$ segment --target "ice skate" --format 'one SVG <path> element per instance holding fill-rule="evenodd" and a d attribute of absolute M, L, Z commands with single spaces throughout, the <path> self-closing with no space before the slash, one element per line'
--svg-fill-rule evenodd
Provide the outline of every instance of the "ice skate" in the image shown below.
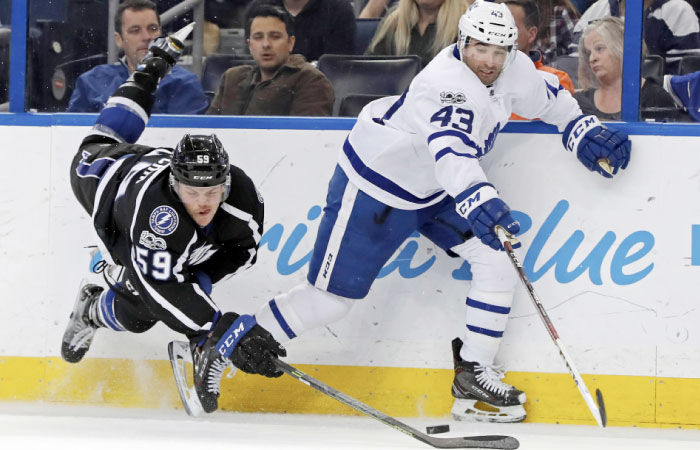
<path fill-rule="evenodd" d="M 526 394 L 510 385 L 500 381 L 504 376 L 504 372 L 497 368 L 489 366 L 483 366 L 475 362 L 463 361 L 459 355 L 463 342 L 457 338 L 452 342 L 455 373 L 452 389 L 452 393 L 455 398 L 454 404 L 451 412 L 454 419 L 461 421 L 518 422 L 525 420 L 526 414 L 523 405 L 526 400 Z"/>
<path fill-rule="evenodd" d="M 99 286 L 91 284 L 82 284 L 75 302 L 74 308 L 63 336 L 61 351 L 62 358 L 67 362 L 76 363 L 80 361 L 89 349 L 96 330 L 100 327 L 90 319 L 89 314 L 90 307 L 100 296 L 104 289 Z"/>
<path fill-rule="evenodd" d="M 212 339 L 208 339 L 202 347 L 194 345 L 192 351 L 192 356 L 194 368 L 194 387 L 201 404 L 203 410 L 208 413 L 216 411 L 218 407 L 218 398 L 220 394 L 220 385 L 223 374 L 231 362 L 229 358 L 225 358 L 218 353 L 216 349 L 216 342 Z"/>

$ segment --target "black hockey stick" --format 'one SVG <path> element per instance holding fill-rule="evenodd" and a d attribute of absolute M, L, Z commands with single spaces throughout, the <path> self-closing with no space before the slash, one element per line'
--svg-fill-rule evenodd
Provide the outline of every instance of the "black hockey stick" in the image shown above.
<path fill-rule="evenodd" d="M 559 349 L 560 354 L 563 358 L 566 365 L 589 409 L 597 422 L 601 427 L 605 427 L 607 423 L 607 417 L 601 390 L 596 390 L 597 405 L 585 384 L 580 374 L 574 365 L 547 313 L 539 299 L 516 254 L 515 253 L 508 235 L 503 227 L 495 226 L 496 232 L 523 284 L 528 292 L 529 296 L 534 303 L 537 311 L 545 326 L 550 336 Z"/>
<path fill-rule="evenodd" d="M 474 448 L 497 449 L 516 449 L 520 446 L 518 440 L 509 436 L 496 435 L 461 437 L 449 437 L 443 438 L 430 436 L 415 429 L 327 385 L 280 360 L 274 360 L 277 367 L 288 375 L 326 395 L 345 404 L 350 407 L 387 425 L 435 448 Z"/>

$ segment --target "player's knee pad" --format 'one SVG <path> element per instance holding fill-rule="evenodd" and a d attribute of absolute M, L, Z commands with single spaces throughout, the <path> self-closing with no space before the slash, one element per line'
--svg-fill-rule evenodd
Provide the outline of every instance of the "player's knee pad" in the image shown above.
<path fill-rule="evenodd" d="M 518 281 L 517 273 L 513 267 L 508 255 L 503 251 L 496 251 L 485 245 L 476 239 L 470 239 L 464 243 L 450 249 L 469 262 L 472 275 L 471 289 L 482 292 L 510 292 L 512 296 Z"/>
<path fill-rule="evenodd" d="M 256 318 L 259 324 L 270 331 L 277 340 L 285 341 L 293 338 L 308 330 L 337 321 L 346 315 L 355 301 L 316 288 L 307 282 L 294 288 L 286 294 L 282 294 L 271 300 L 256 313 Z"/>

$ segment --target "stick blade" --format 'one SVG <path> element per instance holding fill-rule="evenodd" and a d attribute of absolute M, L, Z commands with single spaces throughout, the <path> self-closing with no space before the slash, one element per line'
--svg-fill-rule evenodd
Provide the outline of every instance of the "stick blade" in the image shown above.
<path fill-rule="evenodd" d="M 607 415 L 603 398 L 602 393 L 600 389 L 596 389 L 596 398 L 599 409 L 599 411 L 601 419 L 601 424 L 603 428 L 606 427 L 607 423 Z"/>
<path fill-rule="evenodd" d="M 494 449 L 514 450 L 519 448 L 519 441 L 515 438 L 511 436 L 499 435 L 487 435 L 483 436 L 451 437 L 442 438 L 429 436 L 423 441 L 436 448 L 471 448 Z"/>

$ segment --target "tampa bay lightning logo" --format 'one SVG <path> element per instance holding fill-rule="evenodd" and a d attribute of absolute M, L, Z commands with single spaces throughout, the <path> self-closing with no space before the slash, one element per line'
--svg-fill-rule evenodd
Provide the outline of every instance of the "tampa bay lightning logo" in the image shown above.
<path fill-rule="evenodd" d="M 150 216 L 150 227 L 157 234 L 165 236 L 172 234 L 176 229 L 179 222 L 179 218 L 176 211 L 170 206 L 163 205 L 154 209 Z"/>

